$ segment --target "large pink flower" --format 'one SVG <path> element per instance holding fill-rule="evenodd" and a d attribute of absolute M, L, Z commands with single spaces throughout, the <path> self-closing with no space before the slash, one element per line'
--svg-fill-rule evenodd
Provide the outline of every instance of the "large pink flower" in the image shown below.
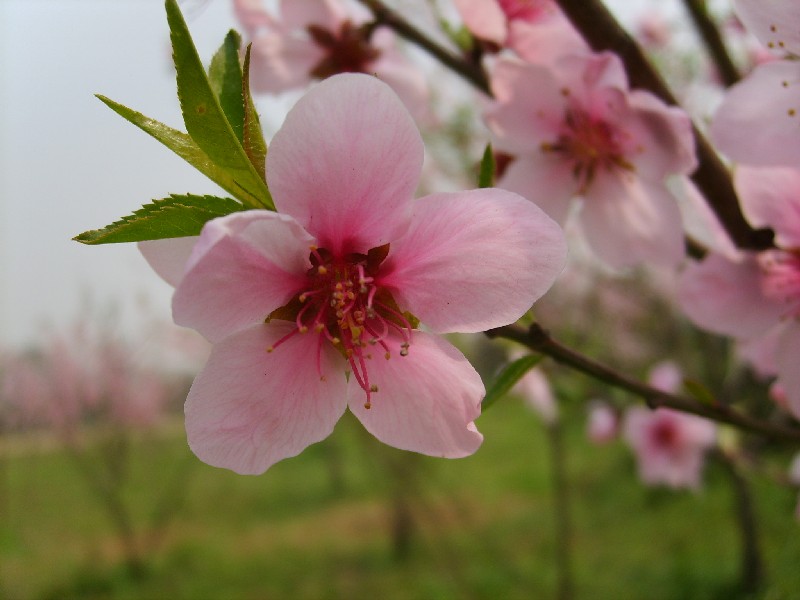
<path fill-rule="evenodd" d="M 712 136 L 721 149 L 733 160 L 755 165 L 775 165 L 796 166 L 800 160 L 800 62 L 796 60 L 777 60 L 759 66 L 746 78 L 731 89 L 715 115 L 711 130 Z M 737 13 L 750 31 L 772 50 L 782 55 L 791 54 L 800 56 L 800 4 L 795 0 L 737 0 Z"/>
<path fill-rule="evenodd" d="M 645 484 L 664 484 L 674 488 L 685 487 L 695 489 L 699 488 L 705 452 L 715 444 L 716 430 L 714 423 L 699 417 L 664 408 L 653 410 L 638 406 L 627 409 L 623 427 L 624 437 L 636 454 L 639 476 Z M 674 392 L 680 381 L 680 371 L 671 363 L 660 363 L 651 373 L 651 385 L 666 392 Z"/>
<path fill-rule="evenodd" d="M 747 342 L 754 355 L 761 357 L 757 365 L 760 371 L 775 372 L 786 394 L 788 406 L 795 416 L 800 417 L 800 370 L 797 359 L 800 354 L 800 171 L 786 168 L 757 168 L 740 166 L 735 173 L 735 182 L 746 216 L 755 227 L 770 226 L 775 230 L 778 249 L 755 253 L 742 253 L 734 257 L 712 253 L 701 263 L 687 266 L 680 283 L 679 300 L 684 311 L 700 327 Z M 772 357 L 773 365 L 764 364 L 766 357 Z"/>
<path fill-rule="evenodd" d="M 421 138 L 408 112 L 387 86 L 369 75 L 347 74 L 332 77 L 313 88 L 296 104 L 270 145 L 266 177 L 279 213 L 256 210 L 236 213 L 206 224 L 175 290 L 172 312 L 177 323 L 195 328 L 215 343 L 209 361 L 195 381 L 185 405 L 189 445 L 203 461 L 244 473 L 258 473 L 329 435 L 347 406 L 372 434 L 387 444 L 435 456 L 460 457 L 473 453 L 483 440 L 472 422 L 479 414 L 484 389 L 480 377 L 457 349 L 434 333 L 477 332 L 517 320 L 549 287 L 565 263 L 565 243 L 560 228 L 537 207 L 513 193 L 496 189 L 436 194 L 413 201 L 424 155 Z M 417 319 L 427 325 L 427 332 L 416 329 Z"/>
<path fill-rule="evenodd" d="M 497 149 L 516 156 L 498 185 L 521 194 L 541 206 L 553 218 L 563 223 L 573 197 L 583 197 L 581 224 L 591 246 L 604 261 L 617 268 L 645 261 L 674 265 L 683 255 L 682 227 L 678 205 L 663 183 L 667 175 L 688 173 L 696 166 L 690 120 L 680 109 L 666 106 L 649 93 L 629 90 L 623 67 L 616 55 L 606 54 L 562 57 L 553 68 L 500 58 L 492 74 L 492 88 L 496 101 L 485 116 Z"/>
<path fill-rule="evenodd" d="M 276 93 L 307 86 L 311 81 L 323 79 L 337 73 L 356 72 L 374 74 L 391 86 L 416 118 L 423 119 L 428 116 L 428 91 L 424 76 L 399 53 L 395 46 L 393 33 L 385 28 L 375 28 L 365 23 L 367 14 L 349 13 L 341 0 L 280 0 L 280 18 L 276 19 L 266 10 L 263 0 L 234 0 L 234 7 L 237 15 L 252 41 L 251 85 L 258 92 Z"/>

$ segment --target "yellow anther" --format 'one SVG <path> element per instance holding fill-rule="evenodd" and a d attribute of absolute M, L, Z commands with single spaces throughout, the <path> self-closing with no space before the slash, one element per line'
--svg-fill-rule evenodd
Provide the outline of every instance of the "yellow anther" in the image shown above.
<path fill-rule="evenodd" d="M 272 353 L 274 350 L 275 349 L 274 346 L 269 346 L 266 350 L 267 353 Z"/>
<path fill-rule="evenodd" d="M 384 356 L 385 356 L 385 359 L 388 360 L 392 357 L 391 356 L 390 352 L 387 351 Z"/>
<path fill-rule="evenodd" d="M 308 331 L 308 327 L 304 325 L 301 325 L 298 329 L 298 331 L 302 334 L 307 333 Z"/>
<path fill-rule="evenodd" d="M 370 401 L 366 401 L 364 405 L 364 408 L 368 410 L 371 409 L 371 403 Z"/>
<path fill-rule="evenodd" d="M 370 392 L 377 393 L 379 390 L 377 384 L 372 384 L 370 387 Z"/>
<path fill-rule="evenodd" d="M 326 267 L 322 265 L 321 265 L 317 267 L 318 274 L 322 275 L 326 275 L 328 271 Z"/>
<path fill-rule="evenodd" d="M 321 333 L 325 328 L 324 324 L 320 323 L 317 323 L 315 326 L 315 330 L 317 333 Z"/>

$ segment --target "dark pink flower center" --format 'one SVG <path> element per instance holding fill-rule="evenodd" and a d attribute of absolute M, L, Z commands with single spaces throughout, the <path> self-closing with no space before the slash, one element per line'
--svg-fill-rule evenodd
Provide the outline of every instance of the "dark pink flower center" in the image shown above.
<path fill-rule="evenodd" d="M 585 192 L 599 169 L 611 170 L 616 169 L 633 170 L 633 166 L 624 158 L 622 141 L 619 131 L 602 119 L 596 118 L 581 109 L 572 107 L 566 110 L 561 134 L 555 143 L 542 143 L 542 150 L 546 152 L 557 152 L 573 163 L 573 175 L 579 183 L 579 192 Z M 569 94 L 569 90 L 563 90 L 565 95 Z"/>
<path fill-rule="evenodd" d="M 307 26 L 307 30 L 314 43 L 325 51 L 325 56 L 311 70 L 310 75 L 319 79 L 323 79 L 339 73 L 366 73 L 370 72 L 369 66 L 379 57 L 380 51 L 370 44 L 369 38 L 371 31 L 369 27 L 355 27 L 351 21 L 344 21 L 337 32 L 314 25 Z"/>
<path fill-rule="evenodd" d="M 331 343 L 348 361 L 353 376 L 366 394 L 365 408 L 370 408 L 372 394 L 379 390 L 370 380 L 367 369 L 367 360 L 371 359 L 373 350 L 381 351 L 387 360 L 392 357 L 387 340 L 390 335 L 402 337 L 400 356 L 407 356 L 416 319 L 411 315 L 400 310 L 390 292 L 377 281 L 380 266 L 388 254 L 389 244 L 370 250 L 367 254 L 353 253 L 337 258 L 325 249 L 311 248 L 310 261 L 312 266 L 307 273 L 307 285 L 284 306 L 273 312 L 266 320 L 277 319 L 293 321 L 295 328 L 269 348 L 270 353 L 295 334 L 311 333 L 318 336 L 316 361 L 318 373 L 322 376 L 320 361 L 323 343 Z"/>
<path fill-rule="evenodd" d="M 670 420 L 658 420 L 655 424 L 651 431 L 652 440 L 657 447 L 665 449 L 672 449 L 677 447 L 679 435 L 675 423 Z"/>
<path fill-rule="evenodd" d="M 761 284 L 762 293 L 770 299 L 788 304 L 787 317 L 800 318 L 800 250 L 791 251 L 777 250 L 772 250 L 761 253 L 758 258 L 759 265 L 762 273 Z"/>

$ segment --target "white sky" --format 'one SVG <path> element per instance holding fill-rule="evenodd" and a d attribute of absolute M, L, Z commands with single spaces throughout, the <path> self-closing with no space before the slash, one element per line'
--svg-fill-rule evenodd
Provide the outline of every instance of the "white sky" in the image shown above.
<path fill-rule="evenodd" d="M 0 290 L 0 347 L 27 343 L 40 337 L 46 327 L 67 322 L 76 315 L 88 296 L 94 305 L 120 304 L 128 315 L 141 298 L 148 298 L 155 314 L 168 320 L 170 288 L 155 276 L 131 244 L 88 247 L 69 240 L 86 229 L 102 227 L 151 200 L 172 193 L 219 193 L 215 186 L 159 144 L 103 106 L 92 94 L 100 93 L 182 130 L 170 62 L 166 21 L 162 0 L 0 0 Z M 234 24 L 229 0 L 213 0 L 189 22 L 202 57 L 207 60 Z M 648 0 L 618 0 L 612 3 L 629 12 L 646 5 Z"/>

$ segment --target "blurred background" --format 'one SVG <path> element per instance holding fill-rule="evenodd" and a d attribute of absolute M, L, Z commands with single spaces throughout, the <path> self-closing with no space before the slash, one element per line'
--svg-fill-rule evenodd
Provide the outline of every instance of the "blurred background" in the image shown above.
<path fill-rule="evenodd" d="M 483 415 L 478 424 L 487 441 L 475 456 L 447 462 L 397 451 L 375 442 L 348 413 L 331 437 L 255 478 L 205 466 L 186 447 L 181 404 L 209 349 L 203 339 L 170 324 L 170 287 L 152 272 L 133 245 L 84 246 L 70 240 L 76 233 L 103 226 L 168 193 L 221 193 L 215 185 L 92 97 L 98 92 L 174 127 L 181 128 L 163 2 L 156 0 L 0 0 L 0 549 L 0 598 L 661 598 L 738 598 L 741 555 L 741 489 L 724 460 L 709 459 L 700 491 L 644 487 L 637 478 L 635 457 L 619 437 L 618 422 L 602 442 L 592 437 L 588 399 L 602 399 L 615 420 L 628 398 L 580 375 L 548 369 L 560 415 L 556 418 L 521 389 Z M 654 362 L 671 355 L 712 382 L 732 348 L 681 323 L 670 301 L 664 274 L 635 273 L 621 281 L 593 265 L 573 271 L 539 304 L 536 314 L 565 340 L 644 378 Z M 768 569 L 770 599 L 800 598 L 800 532 L 791 517 L 798 497 L 781 473 L 768 471 L 748 489 L 759 520 L 758 540 Z M 653 45 L 654 57 L 682 87 L 686 103 L 709 114 L 718 97 L 694 79 L 705 67 L 679 1 L 618 0 L 608 3 L 632 32 L 642 34 L 647 24 L 663 23 L 677 49 L 678 60 Z M 441 102 L 438 107 L 439 128 L 428 136 L 428 190 L 464 185 L 486 140 L 476 109 Z M 182 5 L 202 58 L 207 61 L 236 22 L 230 0 L 187 0 Z M 467 336 L 455 339 L 489 382 L 507 357 L 507 348 Z M 256 99 L 268 138 L 300 91 Z M 423 23 L 432 16 L 431 2 L 397 0 L 392 4 Z M 444 98 L 457 97 L 466 86 L 454 79 Z M 728 2 L 713 2 L 720 19 L 731 17 Z M 458 23 L 450 2 L 438 1 L 440 12 Z M 437 76 L 436 66 L 422 59 L 430 81 Z M 755 384 L 742 374 L 741 390 Z"/>

